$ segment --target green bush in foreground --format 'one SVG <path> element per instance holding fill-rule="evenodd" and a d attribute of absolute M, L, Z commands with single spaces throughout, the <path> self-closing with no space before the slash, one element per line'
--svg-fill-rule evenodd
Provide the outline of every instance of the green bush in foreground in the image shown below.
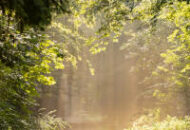
<path fill-rule="evenodd" d="M 57 111 L 51 111 L 45 114 L 38 114 L 41 115 L 37 120 L 39 128 L 37 129 L 42 130 L 63 130 L 67 128 L 70 128 L 70 125 L 66 122 L 61 119 L 62 118 L 56 117 L 55 112 Z"/>
<path fill-rule="evenodd" d="M 163 120 L 160 120 L 160 118 L 159 111 L 155 112 L 157 113 L 150 114 L 146 116 L 141 116 L 139 119 L 134 122 L 131 128 L 125 129 L 123 130 L 190 130 L 190 117 L 188 116 L 187 116 L 183 118 L 174 117 L 168 116 Z"/>

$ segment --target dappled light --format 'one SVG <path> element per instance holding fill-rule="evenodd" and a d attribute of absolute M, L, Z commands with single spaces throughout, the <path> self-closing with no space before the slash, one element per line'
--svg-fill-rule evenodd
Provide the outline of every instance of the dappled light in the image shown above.
<path fill-rule="evenodd" d="M 95 0 L 19 0 L 15 1 L 9 0 L 1 0 L 0 3 L 0 130 L 190 130 L 190 18 L 190 0 Z"/>

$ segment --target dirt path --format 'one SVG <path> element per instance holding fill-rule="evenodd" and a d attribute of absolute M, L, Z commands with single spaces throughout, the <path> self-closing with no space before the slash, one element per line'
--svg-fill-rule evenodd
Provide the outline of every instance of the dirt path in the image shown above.
<path fill-rule="evenodd" d="M 116 128 L 113 124 L 109 123 L 111 124 L 105 123 L 85 123 L 81 124 L 72 124 L 72 128 L 68 129 L 71 130 L 124 130 L 121 128 Z"/>

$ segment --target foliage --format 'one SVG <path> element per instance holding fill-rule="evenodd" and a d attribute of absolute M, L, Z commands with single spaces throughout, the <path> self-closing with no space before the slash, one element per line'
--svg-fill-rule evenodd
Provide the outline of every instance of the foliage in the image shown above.
<path fill-rule="evenodd" d="M 159 111 L 155 111 L 154 113 L 147 115 L 142 116 L 134 122 L 131 128 L 125 129 L 123 130 L 185 130 L 190 129 L 190 118 L 187 116 L 183 118 L 179 118 L 175 117 L 167 116 L 167 118 L 163 120 L 160 120 L 159 115 Z"/>
<path fill-rule="evenodd" d="M 144 34 L 154 33 L 159 21 L 163 21 L 175 28 L 169 37 L 168 33 L 160 38 L 168 38 L 169 47 L 164 47 L 164 44 L 154 46 L 158 38 L 154 35 L 148 35 L 143 41 L 149 44 L 143 44 L 139 50 L 138 49 L 139 45 L 125 45 L 130 50 L 137 49 L 140 53 L 141 58 L 138 62 L 141 67 L 147 72 L 145 76 L 152 79 L 155 74 L 155 80 L 146 86 L 152 86 L 148 89 L 153 94 L 152 90 L 156 90 L 153 95 L 161 99 L 167 99 L 166 96 L 170 96 L 170 99 L 176 96 L 177 91 L 185 95 L 185 105 L 189 104 L 189 92 L 190 56 L 189 52 L 190 36 L 190 9 L 189 0 L 185 1 L 171 0 L 152 0 L 154 1 L 142 0 L 84 0 L 69 1 L 67 0 L 29 0 L 25 1 L 21 0 L 2 0 L 0 3 L 1 12 L 0 13 L 0 74 L 0 123 L 0 129 L 34 129 L 34 116 L 31 110 L 36 104 L 35 100 L 41 85 L 52 85 L 56 83 L 50 73 L 55 69 L 64 69 L 63 61 L 70 61 L 76 66 L 77 60 L 81 59 L 78 54 L 81 49 L 81 43 L 89 48 L 90 53 L 95 54 L 105 50 L 108 43 L 107 38 L 111 38 L 113 42 L 118 42 L 118 37 L 122 34 L 122 30 L 126 24 L 126 21 L 140 21 L 152 29 Z M 71 12 L 70 20 L 74 27 L 70 29 L 63 24 L 55 23 L 51 24 L 56 28 L 59 28 L 62 34 L 64 39 L 65 46 L 63 48 L 56 44 L 47 37 L 39 32 L 39 29 L 43 29 L 51 23 L 53 16 L 60 13 L 66 13 Z M 83 35 L 79 34 L 80 28 L 84 23 L 87 28 L 94 27 L 92 33 Z M 152 49 L 156 50 L 159 46 L 163 52 L 159 51 L 150 56 L 147 65 L 141 64 Z M 174 121 L 178 122 L 174 126 L 179 125 L 184 128 L 184 121 L 176 118 L 170 118 L 165 121 L 169 123 Z M 95 73 L 89 61 L 87 61 L 89 67 L 92 74 Z M 159 126 L 167 127 L 164 122 L 159 122 Z M 157 65 L 150 65 L 153 60 Z M 50 119 L 54 120 L 54 116 Z M 186 113 L 190 111 L 188 109 Z"/>
<path fill-rule="evenodd" d="M 175 29 L 168 37 L 168 41 L 170 44 L 170 48 L 168 48 L 165 52 L 161 53 L 161 57 L 163 57 L 164 61 L 162 65 L 160 67 L 158 64 L 156 72 L 159 72 L 159 74 L 165 77 L 164 83 L 167 85 L 165 91 L 161 88 L 161 92 L 158 96 L 162 94 L 166 95 L 162 97 L 162 102 L 164 98 L 166 99 L 164 102 L 165 105 L 169 102 L 173 100 L 174 104 L 177 101 L 183 100 L 181 102 L 183 108 L 178 107 L 177 109 L 181 112 L 185 114 L 189 113 L 189 109 L 184 110 L 184 105 L 188 108 L 189 100 L 190 99 L 188 94 L 189 90 L 189 71 L 188 67 L 190 62 L 189 61 L 189 42 L 190 44 L 189 37 L 190 35 L 188 27 L 189 27 L 189 16 L 190 8 L 189 4 L 186 4 L 186 2 L 173 2 L 173 4 L 168 4 L 163 7 L 159 14 L 158 20 L 163 20 L 167 21 L 172 24 L 175 28 Z M 163 83 L 163 79 L 161 82 Z M 171 109 L 168 111 L 172 111 Z"/>
<path fill-rule="evenodd" d="M 144 0 L 139 2 L 134 8 L 132 12 L 135 21 L 140 21 L 141 29 L 135 31 L 138 33 L 131 32 L 127 32 L 127 35 L 131 38 L 121 47 L 128 50 L 128 57 L 132 57 L 137 59 L 137 63 L 133 70 L 137 70 L 141 75 L 141 78 L 139 88 L 143 90 L 141 97 L 150 97 L 149 101 L 153 101 L 151 107 L 160 107 L 164 109 L 166 113 L 174 115 L 184 115 L 189 113 L 188 105 L 189 105 L 189 67 L 189 40 L 189 13 L 189 6 L 188 1 L 166 1 L 160 0 L 148 1 Z M 152 95 L 157 99 L 155 104 L 155 99 L 150 95 Z M 170 107 L 176 105 L 178 107 Z"/>
<path fill-rule="evenodd" d="M 55 113 L 55 111 L 51 111 L 46 114 L 40 114 L 40 117 L 38 117 L 37 121 L 39 125 L 39 129 L 42 130 L 57 130 L 69 128 L 71 127 L 67 124 L 69 123 L 67 123 L 60 118 L 56 117 L 54 113 Z"/>
<path fill-rule="evenodd" d="M 8 14 L 9 18 L 14 17 L 14 20 L 18 22 L 18 30 L 20 30 L 22 32 L 26 26 L 44 29 L 45 26 L 51 23 L 52 17 L 54 14 L 59 13 L 66 13 L 70 12 L 69 5 L 70 1 L 66 0 L 26 0 L 28 1 L 22 0 L 3 0 L 1 1 L 0 2 L 0 7 L 3 15 Z"/>
<path fill-rule="evenodd" d="M 53 68 L 59 69 L 63 69 L 63 53 L 60 48 L 51 41 L 46 38 L 48 37 L 39 33 L 35 32 L 31 29 L 21 34 L 15 28 L 14 24 L 13 24 L 9 26 L 4 26 L 1 31 L 0 44 L 0 69 L 1 67 L 0 74 L 0 123 L 1 121 L 0 128 L 3 129 L 13 128 L 16 129 L 31 129 L 35 127 L 34 123 L 34 116 L 31 110 L 36 104 L 35 98 L 38 94 L 40 84 L 51 85 L 55 84 L 53 77 L 49 74 L 55 69 Z"/>

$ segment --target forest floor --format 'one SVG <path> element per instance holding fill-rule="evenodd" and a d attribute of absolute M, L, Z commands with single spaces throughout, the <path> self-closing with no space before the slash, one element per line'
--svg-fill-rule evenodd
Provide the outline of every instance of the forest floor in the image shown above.
<path fill-rule="evenodd" d="M 113 123 L 85 123 L 81 124 L 74 124 L 70 125 L 73 127 L 68 130 L 124 130 L 121 128 L 116 127 Z"/>

